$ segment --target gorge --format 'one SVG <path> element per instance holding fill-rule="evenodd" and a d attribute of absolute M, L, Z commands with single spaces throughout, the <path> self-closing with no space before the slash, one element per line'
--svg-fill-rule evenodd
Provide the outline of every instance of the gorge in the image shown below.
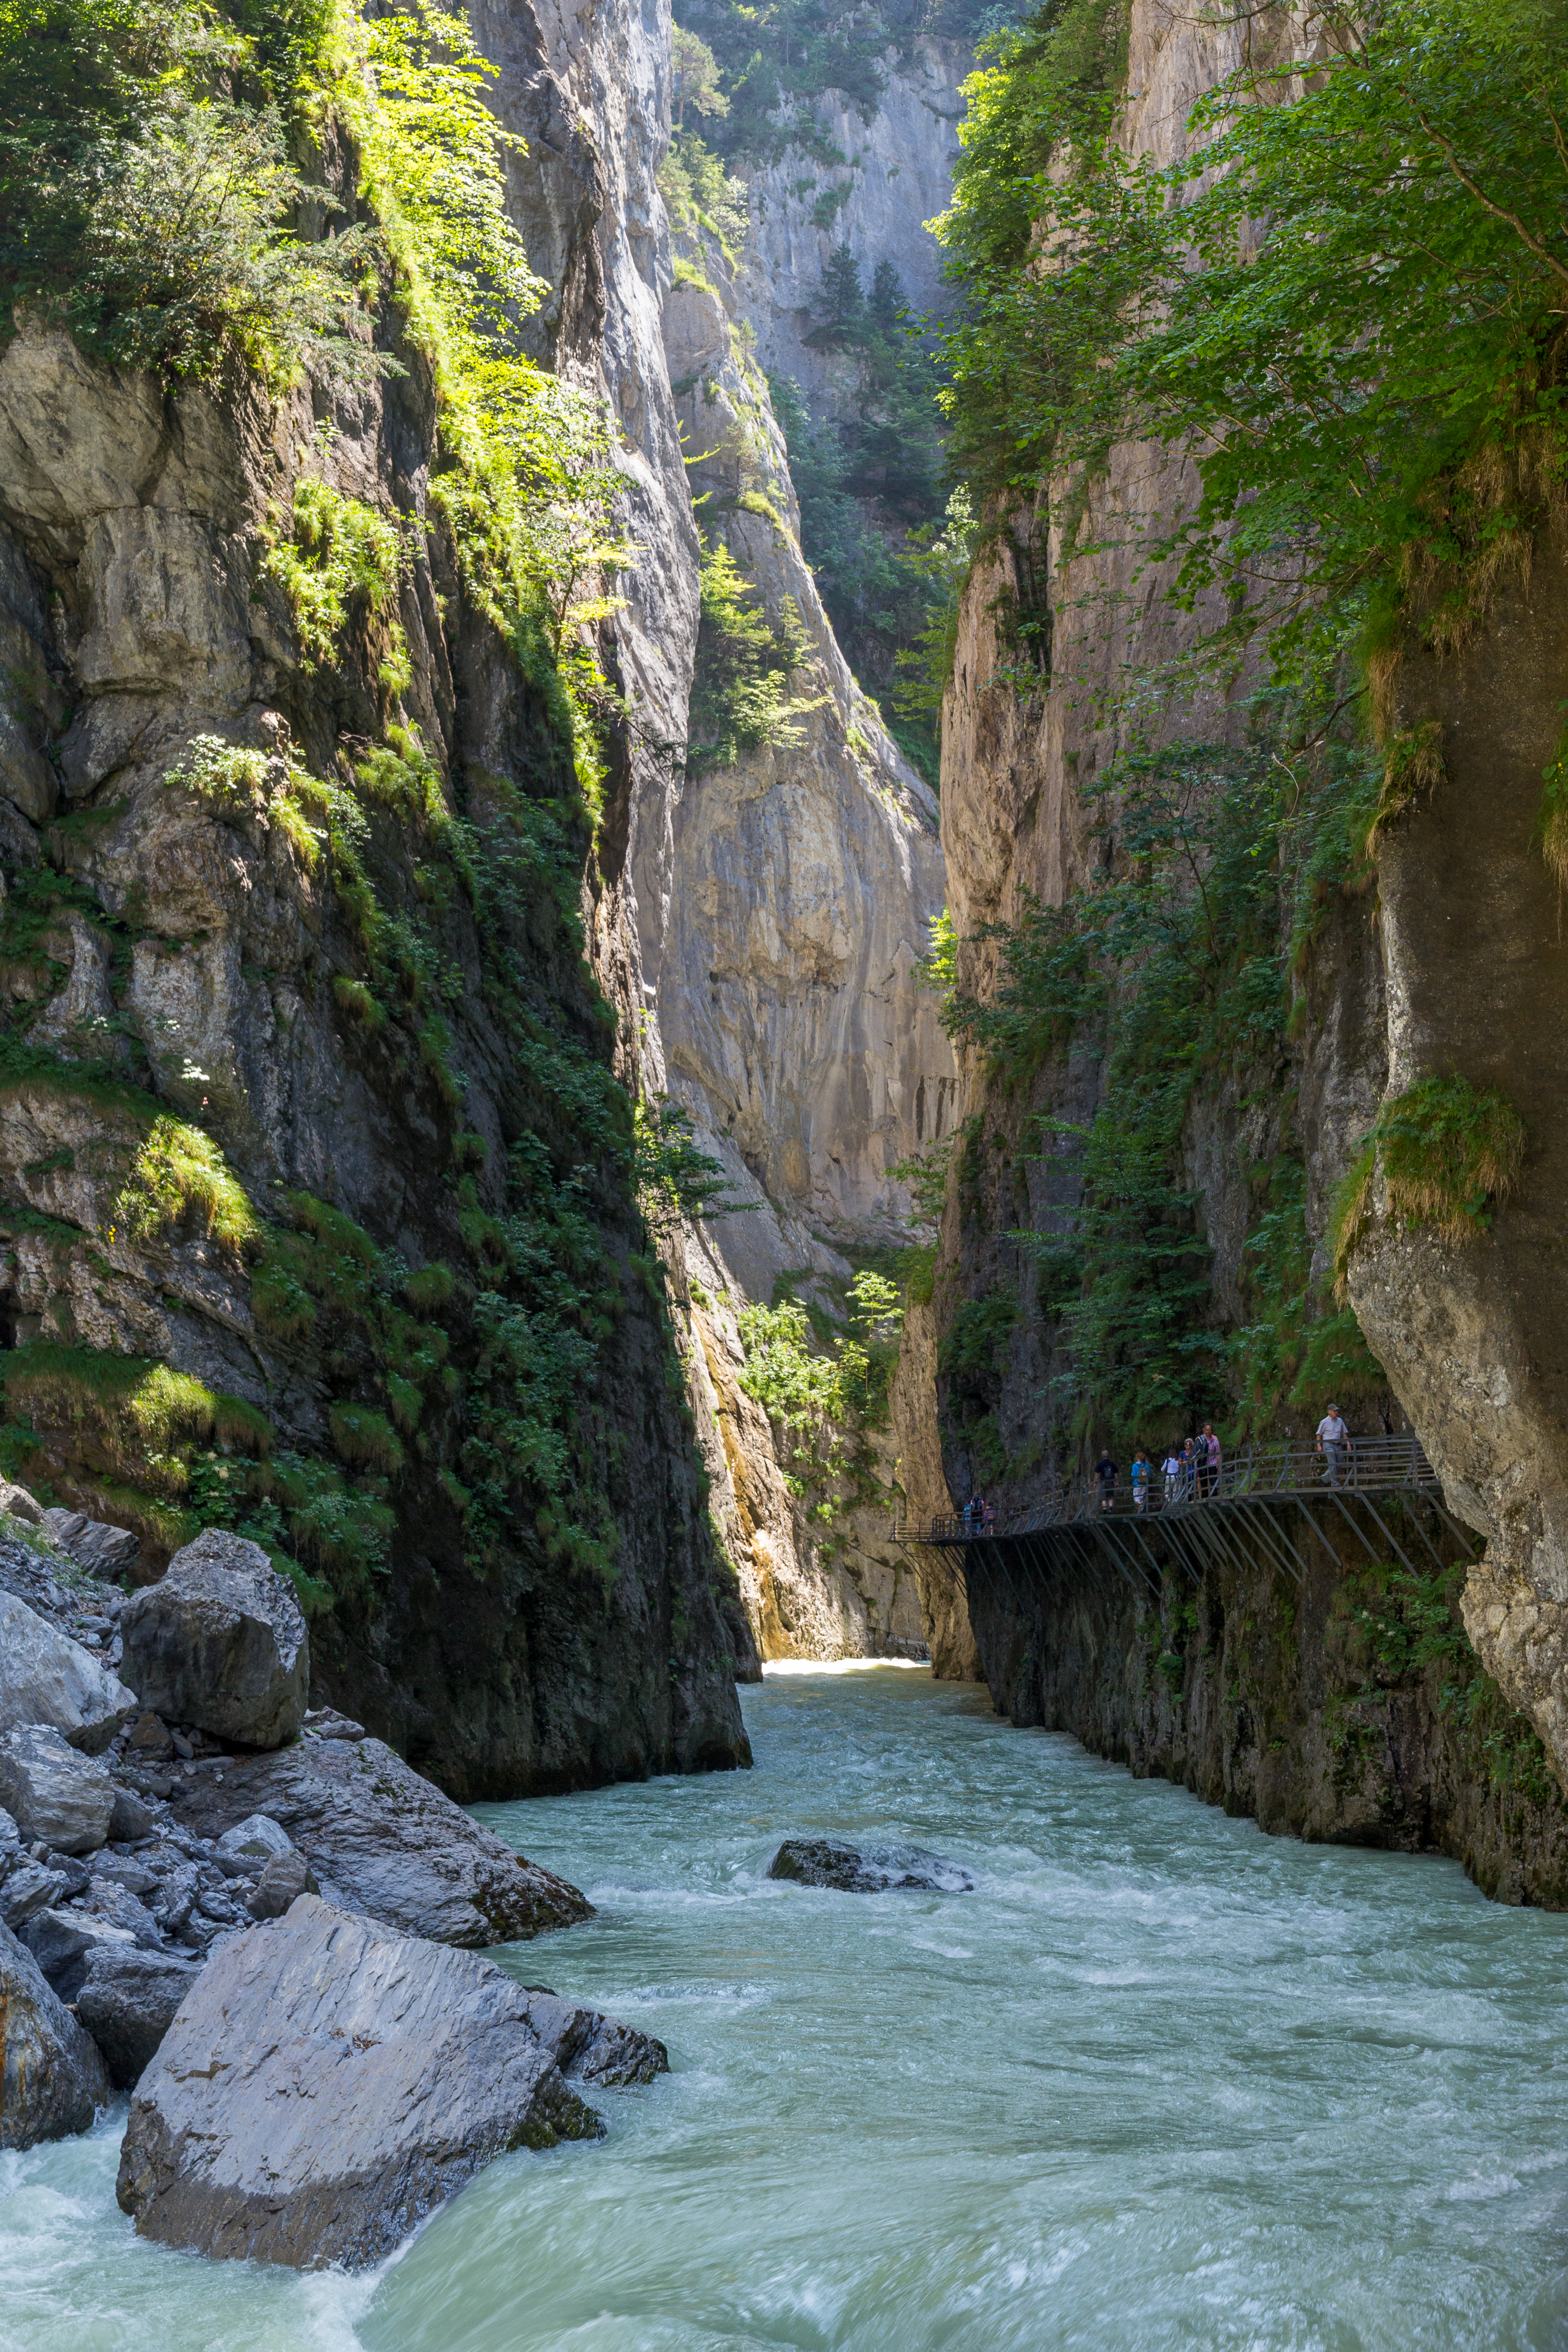
<path fill-rule="evenodd" d="M 279 2286 L 257 2341 L 454 2343 L 446 2306 L 518 2228 L 539 2232 L 535 2332 L 639 2347 L 1061 2341 L 1426 2342 L 1357 2305 L 1356 2263 L 1375 2258 L 1368 2213 L 1405 2196 L 1402 2263 L 1440 2240 L 1446 2201 L 1502 2198 L 1559 2161 L 1544 2095 L 1511 2075 L 1518 2142 L 1488 2136 L 1484 2068 L 1443 2007 L 1445 1937 L 1496 2042 L 1554 1999 L 1568 1905 L 1557 971 L 1564 853 L 1563 35 L 1545 0 L 1177 11 L 1166 0 L 1054 0 L 1030 11 L 473 0 L 467 16 L 241 0 L 200 17 L 25 0 L 0 24 L 0 1465 L 23 1514 L 5 1542 L 157 1591 L 171 1559 L 213 1536 L 261 1549 L 310 1625 L 310 1696 L 405 1792 L 416 1775 L 578 1885 L 602 1916 L 500 1966 L 556 1981 L 668 2041 L 674 2075 L 626 2095 L 601 2155 L 508 2156 L 393 2271 L 352 2293 Z M 876 2291 L 857 2286 L 842 2201 L 878 2243 L 899 2234 L 890 2207 L 847 2186 L 814 2060 L 802 2107 L 734 2239 L 657 2225 L 602 2305 L 573 2283 L 580 2200 L 607 2215 L 668 2161 L 700 2201 L 731 2158 L 681 2076 L 706 2068 L 765 2136 L 764 2043 L 790 2012 L 861 2084 L 879 2063 L 833 1986 L 862 1968 L 946 2034 L 1063 2035 L 1042 2105 L 1005 2069 L 997 2130 L 1037 2150 L 1072 2107 L 1074 2073 L 1105 2063 L 1103 2001 L 1173 1986 L 1140 2020 L 1137 2060 L 1156 2070 L 1203 2012 L 1163 2095 L 1139 2108 L 1138 2163 L 1238 2059 L 1206 1978 L 1266 1983 L 1260 2029 L 1289 2052 L 1300 1982 L 1270 1938 L 1341 1953 L 1300 2131 L 1329 2166 L 1333 2115 L 1355 2096 L 1356 2050 L 1405 2051 L 1445 2083 L 1368 2101 L 1337 2214 L 1345 2258 L 1226 2254 L 1227 2334 L 1172 2285 L 1202 2269 L 1202 2211 L 1134 2231 L 1121 2301 L 1095 2301 L 1097 2164 L 1016 2210 L 970 2092 L 948 2084 L 972 2174 L 942 2219 L 942 2150 L 869 2098 L 913 2197 L 909 2241 Z M 1097 1454 L 1128 1465 L 1212 1424 L 1237 1449 L 1297 1439 L 1336 1401 L 1362 1439 L 1419 1442 L 1444 1513 L 1403 1500 L 1378 1521 L 1355 1498 L 1300 1529 L 1299 1574 L 1237 1524 L 1198 1566 L 1145 1543 L 1148 1575 L 1005 1549 L 1076 1503 Z M 765 1884 L 763 1846 L 789 1833 L 899 1837 L 976 1874 L 973 1913 L 912 1893 L 871 1930 Z M 1416 2292 L 1437 2343 L 1554 2341 L 1557 2271 L 1458 2236 Z M 288 1773 L 151 1696 L 164 1803 L 212 1852 L 242 1814 L 268 1814 Z M 795 2183 L 827 2253 L 782 2253 L 752 2305 L 713 2284 Z M 27 2155 L 95 2213 L 123 2120 Z M 1256 2151 L 1290 2112 L 1282 2060 L 1239 2105 L 1237 2143 Z M 988 2204 L 1055 2252 L 1014 2277 L 987 2232 Z M 1410 1939 L 1403 2006 L 1378 2007 L 1379 1918 Z M 16 2341 L 51 2337 L 47 2264 L 24 2222 L 30 2314 Z M 235 2290 L 201 2286 L 182 2308 L 238 2342 Z M 489 2347 L 511 2306 L 475 2300 L 463 2340 Z M 1407 2174 L 1388 2116 L 1413 2101 L 1423 2119 Z M 1243 2235 L 1268 2200 L 1265 2166 L 1228 2209 Z M 1170 2181 L 1139 2170 L 1125 2212 L 1153 2215 Z"/>

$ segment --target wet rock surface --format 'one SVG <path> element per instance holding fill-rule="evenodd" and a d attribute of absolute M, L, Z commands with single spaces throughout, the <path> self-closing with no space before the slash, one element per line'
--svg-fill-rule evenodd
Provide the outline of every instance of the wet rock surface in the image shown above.
<path fill-rule="evenodd" d="M 516 1853 L 490 1831 L 470 1818 L 380 1741 L 307 1737 L 279 1753 L 225 1759 L 220 1772 L 201 1769 L 173 1786 L 169 1801 L 177 1819 L 199 1836 L 215 1841 L 255 1813 L 273 1819 L 305 1856 L 327 1898 L 410 1933 L 472 1948 L 527 1937 L 586 1918 L 593 1909 L 576 1888 Z"/>
<path fill-rule="evenodd" d="M 587 2007 L 578 2006 L 543 1988 L 527 1988 L 527 2022 L 567 2079 L 611 2088 L 647 2083 L 668 2069 L 668 2052 L 662 2042 Z"/>
<path fill-rule="evenodd" d="M 134 2095 L 121 2158 L 117 2196 L 142 2235 L 221 2258 L 249 2258 L 312 2270 L 333 2263 L 358 2269 L 382 2258 L 491 2158 L 506 2150 L 601 2136 L 604 2126 L 572 2089 L 529 2022 L 529 1996 L 490 1961 L 381 1927 L 306 1895 L 282 1922 L 239 1937 L 214 1959 L 186 2000 Z"/>
<path fill-rule="evenodd" d="M 208 1529 L 174 1556 L 161 1581 L 134 1596 L 122 1612 L 123 1675 L 146 1706 L 165 1719 L 192 1724 L 216 1737 L 260 1748 L 277 1748 L 297 1733 L 309 1699 L 310 1648 L 305 1622 L 293 1591 L 258 1545 L 221 1530 Z"/>
<path fill-rule="evenodd" d="M 775 1854 L 767 1873 L 769 1878 L 854 1893 L 878 1893 L 904 1889 L 945 1893 L 973 1892 L 974 1882 L 970 1873 L 956 1864 L 916 1848 L 891 1847 L 863 1851 L 825 1839 L 786 1839 Z"/>
<path fill-rule="evenodd" d="M 47 1984 L 34 1958 L 5 1927 L 0 1927 L 0 2148 L 21 2148 L 87 2130 L 110 2094 L 109 2081 L 95 2042 Z"/>

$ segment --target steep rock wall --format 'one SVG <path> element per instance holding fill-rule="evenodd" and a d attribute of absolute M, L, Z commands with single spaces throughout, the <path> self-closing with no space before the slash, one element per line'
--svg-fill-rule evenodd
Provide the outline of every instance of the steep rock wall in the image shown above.
<path fill-rule="evenodd" d="M 1466 1622 L 1482 1658 L 1517 1705 L 1528 1710 L 1561 1771 L 1568 1772 L 1568 1383 L 1563 1350 L 1565 1265 L 1561 1209 L 1568 1177 L 1561 895 L 1540 854 L 1542 781 L 1558 751 L 1568 677 L 1568 536 L 1551 499 L 1533 543 L 1501 582 L 1468 642 L 1440 663 L 1429 653 L 1407 651 L 1391 688 L 1390 732 L 1436 726 L 1443 775 L 1379 834 L 1380 929 L 1387 982 L 1390 1098 L 1425 1078 L 1457 1076 L 1501 1092 L 1525 1122 L 1527 1147 L 1520 1182 L 1484 1231 L 1461 1243 L 1390 1214 L 1385 1183 L 1374 1181 L 1372 1225 L 1351 1259 L 1350 1288 L 1357 1311 L 1462 1516 L 1488 1542 L 1465 1595 Z"/>
<path fill-rule="evenodd" d="M 1300 1584 L 1247 1544 L 1244 1526 L 1229 1525 L 1239 1555 L 1203 1572 L 1169 1564 L 1157 1596 L 1090 1548 L 1071 1569 L 1020 1559 L 970 1567 L 971 1610 L 991 1691 L 1013 1721 L 1064 1730 L 1141 1776 L 1163 1776 L 1273 1833 L 1409 1853 L 1437 1851 L 1457 1858 L 1488 1895 L 1507 1902 L 1568 1909 L 1568 1806 L 1536 1746 L 1510 1731 L 1507 1710 L 1475 1675 L 1457 1608 L 1463 1567 L 1437 1570 L 1405 1513 L 1397 1521 L 1422 1574 L 1376 1569 L 1356 1533 L 1320 1512 L 1310 1532 L 1304 1513 L 1290 1512 L 1286 1529 L 1308 1571 Z M 1435 1549 L 1455 1560 L 1455 1548 L 1429 1507 L 1416 1505 Z M 1145 1532 L 1155 1562 L 1173 1560 L 1156 1519 Z M 1365 1543 L 1384 1549 L 1382 1530 L 1364 1519 Z"/>
<path fill-rule="evenodd" d="M 788 1492 L 766 1417 L 736 1384 L 744 1362 L 735 1317 L 748 1300 L 770 1302 L 779 1276 L 849 1276 L 842 1248 L 901 1239 L 908 1195 L 890 1171 L 904 1156 L 947 1131 L 956 1074 L 934 1000 L 915 971 L 944 890 L 933 799 L 902 757 L 843 660 L 798 545 L 798 510 L 769 395 L 737 328 L 733 281 L 710 240 L 701 257 L 709 276 L 674 284 L 663 306 L 666 350 L 705 529 L 721 534 L 771 622 L 791 608 L 805 625 L 810 655 L 792 683 L 803 709 L 790 741 L 684 780 L 674 813 L 671 904 L 656 996 L 670 1087 L 689 1108 L 699 1142 L 725 1166 L 747 1213 L 719 1218 L 688 1246 L 688 1271 L 702 1296 L 689 1360 L 712 1391 L 717 1505 L 764 1656 L 906 1653 L 922 1641 L 916 1577 L 891 1534 L 895 1453 L 880 1431 L 868 1434 L 888 1500 L 848 1510 L 826 1542 Z"/>
<path fill-rule="evenodd" d="M 44 873 L 55 914 L 7 966 L 26 1039 L 5 1080 L 6 1338 L 53 1341 L 71 1360 L 27 1390 L 45 1468 L 66 1497 L 122 1517 L 125 1430 L 112 1398 L 80 1396 L 88 1358 L 161 1360 L 260 1418 L 307 1467 L 349 1440 L 386 1374 L 369 1336 L 406 1315 L 368 1283 L 363 1308 L 258 1317 L 249 1273 L 296 1192 L 321 1205 L 301 1213 L 359 1265 L 452 1265 L 457 1303 L 424 1310 L 430 1370 L 447 1353 L 449 1397 L 469 1393 L 486 1349 L 471 1299 L 495 1275 L 509 1149 L 531 1135 L 546 1154 L 572 1141 L 572 1115 L 548 1103 L 495 1008 L 494 952 L 530 1033 L 592 1065 L 617 1054 L 631 1076 L 641 1003 L 637 844 L 656 911 L 668 831 L 668 760 L 637 738 L 618 763 L 597 853 L 582 863 L 582 938 L 613 1013 L 595 1000 L 575 934 L 570 833 L 517 884 L 515 934 L 488 938 L 458 895 L 438 908 L 448 1050 L 434 1067 L 407 1035 L 366 1025 L 359 939 L 289 804 L 293 757 L 331 779 L 378 741 L 388 718 L 374 630 L 362 631 L 330 670 L 313 672 L 263 559 L 303 471 L 390 518 L 415 520 L 398 605 L 411 669 L 399 716 L 416 724 L 442 798 L 485 840 L 505 809 L 565 785 L 546 709 L 465 602 L 450 539 L 426 493 L 437 444 L 428 371 L 405 351 L 405 376 L 360 394 L 301 393 L 274 407 L 244 381 L 182 394 L 88 369 L 61 338 L 22 335 L 0 359 L 0 513 L 8 657 L 27 688 L 7 728 L 4 856 L 13 898 Z M 466 1797 L 745 1760 L 732 1679 L 744 1624 L 730 1626 L 662 1311 L 648 1292 L 626 1181 L 606 1161 L 580 1192 L 616 1337 L 583 1390 L 582 1444 L 615 1531 L 602 1572 L 561 1554 L 546 1513 L 477 1553 L 463 1535 L 461 1489 L 444 1485 L 466 1408 L 433 1407 L 416 1453 L 374 1411 L 392 1527 L 382 1566 L 338 1575 L 338 1605 L 317 1627 L 321 1687 Z M 658 214 L 651 186 L 668 26 L 655 12 L 551 25 L 520 9 L 482 24 L 531 152 L 511 164 L 520 218 L 548 225 L 559 262 L 552 329 L 562 365 L 604 377 L 644 432 L 626 460 L 628 491 L 664 551 L 608 659 L 667 732 L 683 692 L 694 614 L 690 527 L 657 337 Z M 115 1205 L 159 1103 L 208 1129 L 259 1213 L 258 1239 L 237 1246 L 178 1209 L 161 1230 L 133 1236 Z M 379 900 L 416 923 L 427 890 L 417 818 L 370 810 L 364 861 Z M 257 755 L 258 783 L 217 803 L 180 782 L 199 734 Z M 153 1569 L 159 1519 L 142 1512 Z"/>

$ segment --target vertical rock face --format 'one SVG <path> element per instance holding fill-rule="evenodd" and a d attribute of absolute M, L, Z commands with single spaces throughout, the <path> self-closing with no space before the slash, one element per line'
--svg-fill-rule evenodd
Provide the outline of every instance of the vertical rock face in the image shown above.
<path fill-rule="evenodd" d="M 563 371 L 608 388 L 626 432 L 629 520 L 648 551 L 609 660 L 637 719 L 615 753 L 603 831 L 584 871 L 582 954 L 559 883 L 537 869 L 522 937 L 489 940 L 459 892 L 438 919 L 447 1007 L 422 1049 L 379 1028 L 356 932 L 293 799 L 296 767 L 341 777 L 384 736 L 377 632 L 366 624 L 331 669 L 306 661 L 266 554 L 306 477 L 406 529 L 396 608 L 412 673 L 401 698 L 445 803 L 484 835 L 501 799 L 559 793 L 564 781 L 545 709 L 464 599 L 453 541 L 427 492 L 439 449 L 429 369 L 416 352 L 386 383 L 268 403 L 243 379 L 184 392 L 90 368 L 62 335 L 18 334 L 0 357 L 0 590 L 7 671 L 29 682 L 26 720 L 7 721 L 0 839 L 9 885 L 59 868 L 76 893 L 11 991 L 33 1001 L 23 1065 L 0 1102 L 0 1192 L 10 1208 L 5 1337 L 35 1345 L 29 1406 L 57 1487 L 103 1517 L 125 1518 L 144 1462 L 147 1385 L 171 1366 L 174 1437 L 224 1426 L 307 1466 L 336 1459 L 383 1496 L 386 1517 L 360 1567 L 329 1569 L 338 1605 L 314 1633 L 317 1684 L 465 1797 L 743 1760 L 731 1636 L 662 1315 L 629 1259 L 642 1238 L 627 1191 L 596 1144 L 591 1219 L 618 1321 L 584 1396 L 584 1436 L 612 1547 L 594 1568 L 563 1560 L 555 1527 L 517 1517 L 486 1565 L 465 1533 L 455 1428 L 428 1391 L 419 1447 L 404 1443 L 380 1396 L 372 1327 L 387 1308 L 415 1328 L 375 1268 L 457 1269 L 455 1305 L 425 1291 L 426 1373 L 460 1401 L 478 1360 L 468 1301 L 495 1282 L 469 1245 L 506 1207 L 507 1152 L 522 1131 L 560 1145 L 565 1132 L 496 1009 L 485 959 L 500 950 L 535 1037 L 632 1077 L 643 1002 L 638 919 L 659 923 L 670 820 L 668 740 L 682 722 L 695 612 L 694 540 L 658 331 L 662 220 L 654 186 L 668 24 L 658 10 L 541 18 L 526 7 L 476 17 L 501 70 L 502 112 L 529 142 L 510 162 L 511 198 L 557 288 L 544 326 Z M 181 1200 L 138 1223 L 117 1207 L 161 1111 L 213 1134 L 234 1189 L 205 1217 Z M 252 1277 L 304 1214 L 319 1246 L 373 1276 L 353 1309 L 257 1306 Z M 370 879 L 397 919 L 421 919 L 418 826 L 389 809 L 364 819 Z M 242 788 L 204 789 L 192 744 L 208 736 L 247 756 Z M 170 1550 L 156 1493 L 139 1517 L 147 1574 Z M 118 1075 L 72 1068 L 102 1052 Z"/>
<path fill-rule="evenodd" d="M 793 377 L 816 410 L 837 408 L 845 394 L 844 361 L 805 341 L 828 256 L 836 246 L 847 246 L 868 284 L 880 261 L 893 262 L 910 309 L 922 315 L 945 310 L 951 296 L 941 276 L 941 250 L 924 226 L 949 204 L 963 104 L 961 85 L 973 66 L 973 53 L 961 43 L 922 37 L 887 57 L 885 84 L 869 121 L 858 106 L 832 92 L 811 103 L 820 141 L 845 159 L 840 165 L 825 165 L 798 146 L 750 174 L 752 227 L 740 278 L 740 299 L 754 333 L 756 356 L 766 374 Z"/>
<path fill-rule="evenodd" d="M 1503 579 L 1471 641 L 1445 659 L 1410 655 L 1394 680 L 1391 727 L 1401 735 L 1436 725 L 1443 775 L 1379 834 L 1380 929 L 1387 977 L 1391 1098 L 1425 1077 L 1458 1076 L 1503 1094 L 1526 1125 L 1522 1173 L 1485 1231 L 1459 1243 L 1390 1217 L 1385 1192 L 1374 1182 L 1373 1226 L 1351 1258 L 1350 1290 L 1359 1316 L 1437 1467 L 1452 1505 L 1488 1541 L 1465 1598 L 1466 1624 L 1484 1661 L 1512 1701 L 1529 1711 L 1561 1773 L 1568 1775 L 1568 1372 L 1563 1337 L 1568 1303 L 1562 1206 L 1568 1181 L 1568 1104 L 1561 893 L 1543 863 L 1537 832 L 1543 774 L 1558 751 L 1568 681 L 1568 534 L 1550 512 L 1528 562 Z"/>

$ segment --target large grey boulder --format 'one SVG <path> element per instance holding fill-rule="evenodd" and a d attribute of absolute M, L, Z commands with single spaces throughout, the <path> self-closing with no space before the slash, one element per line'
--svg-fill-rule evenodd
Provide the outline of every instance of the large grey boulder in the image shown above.
<path fill-rule="evenodd" d="M 305 1855 L 327 1899 L 411 1933 L 472 1948 L 529 1937 L 592 1916 L 592 1906 L 576 1889 L 538 1864 L 528 1862 L 422 1778 L 377 1738 L 317 1740 L 308 1735 L 284 1751 L 228 1759 L 221 1780 L 205 1773 L 175 1784 L 169 1801 L 180 1822 L 201 1836 L 216 1840 L 258 1813 L 269 1816 Z"/>
<path fill-rule="evenodd" d="M 40 1513 L 42 1527 L 79 1565 L 107 1582 L 134 1571 L 139 1562 L 141 1548 L 139 1537 L 127 1529 L 60 1508 L 50 1508 Z"/>
<path fill-rule="evenodd" d="M 381 2259 L 490 2158 L 507 2150 L 599 2136 L 604 2126 L 571 2089 L 528 2023 L 527 1995 L 493 1964 L 475 1955 L 396 1934 L 304 1895 L 283 1921 L 236 1937 L 216 1953 L 185 1999 L 133 2097 L 118 2178 L 118 2200 L 144 2236 L 216 2257 L 260 2259 L 310 2270 L 333 2263 L 358 2269 Z"/>
<path fill-rule="evenodd" d="M 786 1840 L 777 1851 L 767 1873 L 769 1878 L 841 1891 L 868 1894 L 901 1889 L 947 1893 L 973 1892 L 974 1882 L 969 1871 L 916 1848 L 889 1848 L 868 1853 L 825 1838 Z"/>
<path fill-rule="evenodd" d="M 207 1529 L 174 1557 L 162 1580 L 134 1595 L 121 1612 L 121 1675 L 147 1707 L 167 1721 L 194 1725 L 217 1738 L 261 1749 L 274 1749 L 296 1735 L 307 1703 L 310 1669 L 309 1638 L 293 1587 L 275 1570 L 261 1547 L 224 1530 Z"/>
<path fill-rule="evenodd" d="M 33 1957 L 6 1928 L 0 1927 L 0 2148 L 23 2148 L 89 2129 L 98 2107 L 108 2103 L 110 2087 L 97 2046 L 47 1983 Z"/>
<path fill-rule="evenodd" d="M 0 1733 L 28 1724 L 47 1724 L 61 1732 L 72 1746 L 92 1755 L 102 1751 L 139 1709 L 136 1696 L 87 1649 L 9 1592 L 0 1589 Z"/>
<path fill-rule="evenodd" d="M 110 2083 L 119 2090 L 132 2089 L 155 2055 L 179 2008 L 200 1973 L 199 1964 L 186 1957 L 151 1951 L 138 1947 L 99 1942 L 86 1955 L 82 1981 L 75 1998 L 76 2013 L 100 2049 Z"/>
<path fill-rule="evenodd" d="M 114 1811 L 115 1786 L 103 1765 L 72 1748 L 60 1731 L 46 1725 L 32 1725 L 0 1735 L 0 1801 L 29 1843 L 40 1841 L 65 1854 L 86 1854 L 104 1845 Z"/>

